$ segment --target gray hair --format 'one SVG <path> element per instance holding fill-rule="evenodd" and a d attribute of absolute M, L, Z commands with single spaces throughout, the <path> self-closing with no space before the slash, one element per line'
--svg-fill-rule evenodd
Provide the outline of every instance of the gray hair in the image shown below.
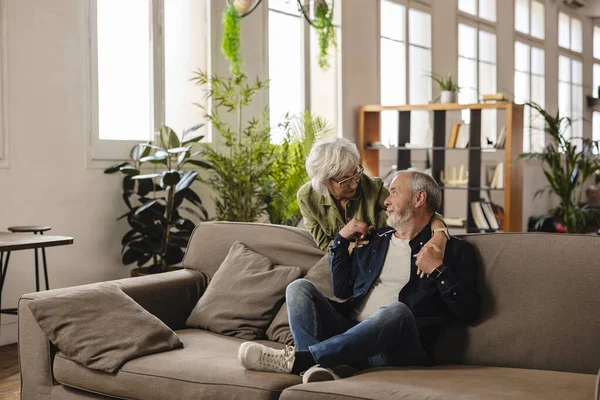
<path fill-rule="evenodd" d="M 305 166 L 313 188 L 318 193 L 324 196 L 328 194 L 327 181 L 332 178 L 343 176 L 349 169 L 354 168 L 359 164 L 360 158 L 356 145 L 346 139 L 336 137 L 319 141 L 314 144 L 306 160 Z"/>
<path fill-rule="evenodd" d="M 409 174 L 409 187 L 411 191 L 411 196 L 413 196 L 419 191 L 424 191 L 427 195 L 426 204 L 428 209 L 431 213 L 438 211 L 442 203 L 442 194 L 440 186 L 434 179 L 434 178 L 427 174 L 419 171 L 409 170 L 401 170 L 394 173 L 394 178 L 402 174 Z"/>

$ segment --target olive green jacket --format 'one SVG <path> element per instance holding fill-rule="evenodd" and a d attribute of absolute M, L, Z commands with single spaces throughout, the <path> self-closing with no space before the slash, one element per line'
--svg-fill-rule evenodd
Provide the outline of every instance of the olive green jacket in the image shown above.
<path fill-rule="evenodd" d="M 298 190 L 297 197 L 305 227 L 309 229 L 319 248 L 326 252 L 336 233 L 340 231 L 350 219 L 355 218 L 378 228 L 386 225 L 387 216 L 384 203 L 389 194 L 388 190 L 384 187 L 382 179 L 376 178 L 371 178 L 363 174 L 356 193 L 346 206 L 346 218 L 343 217 L 335 205 L 333 197 L 329 193 L 325 196 L 318 193 L 313 189 L 310 182 L 306 183 Z"/>

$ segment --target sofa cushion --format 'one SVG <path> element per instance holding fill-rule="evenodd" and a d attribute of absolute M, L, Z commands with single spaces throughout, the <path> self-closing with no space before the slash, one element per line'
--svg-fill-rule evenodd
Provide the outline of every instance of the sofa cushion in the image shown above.
<path fill-rule="evenodd" d="M 78 289 L 66 294 L 30 301 L 28 305 L 36 321 L 52 343 L 69 358 L 90 368 L 112 373 L 128 360 L 145 355 L 173 349 L 182 345 L 175 333 L 156 317 L 143 308 L 111 282 L 88 288 Z"/>
<path fill-rule="evenodd" d="M 371 369 L 347 379 L 294 386 L 285 390 L 280 398 L 282 400 L 299 400 L 368 399 L 387 400 L 391 399 L 422 400 L 448 399 L 469 400 L 542 399 L 546 400 L 581 399 L 591 399 L 594 393 L 594 375 L 493 367 L 465 366 L 445 366 L 430 368 L 393 368 Z"/>
<path fill-rule="evenodd" d="M 228 253 L 231 246 L 235 241 L 240 241 L 256 252 L 265 256 L 278 265 L 292 265 L 302 268 L 305 274 L 325 253 L 318 248 L 308 230 L 281 225 L 235 222 L 218 222 L 214 221 L 199 223 L 192 233 L 185 256 L 182 262 L 183 266 L 203 272 L 212 277 Z"/>
<path fill-rule="evenodd" d="M 238 349 L 243 340 L 194 329 L 176 331 L 185 347 L 168 352 L 146 356 L 128 362 L 114 375 L 88 369 L 70 360 L 59 353 L 55 358 L 53 368 L 54 377 L 61 384 L 102 394 L 122 398 L 152 400 L 177 399 L 277 399 L 283 389 L 302 382 L 298 375 L 268 373 L 245 370 L 239 363 L 237 356 Z M 283 345 L 265 341 L 259 342 L 281 349 Z"/>
<path fill-rule="evenodd" d="M 481 261 L 478 272 L 477 287 L 481 299 L 480 318 L 473 327 L 450 326 L 444 331 L 437 343 L 434 358 L 439 363 L 502 366 L 595 374 L 600 366 L 600 318 L 596 318 L 600 309 L 600 298 L 597 287 L 600 280 L 599 256 L 600 236 L 590 235 L 535 233 L 499 233 L 467 235 L 462 238 L 472 244 L 478 253 Z"/>
<path fill-rule="evenodd" d="M 330 269 L 329 255 L 326 254 L 310 269 L 304 278 L 310 281 L 327 297 L 337 301 L 342 301 L 335 297 L 333 293 L 332 281 Z M 287 305 L 284 301 L 284 303 L 272 322 L 266 332 L 267 339 L 290 345 L 295 344 L 289 327 Z"/>
<path fill-rule="evenodd" d="M 265 337 L 265 331 L 279 310 L 283 302 L 287 285 L 294 280 L 302 276 L 302 269 L 295 267 L 275 266 L 271 260 L 253 251 L 242 243 L 236 241 L 231 247 L 230 251 L 208 286 L 205 293 L 198 302 L 187 321 L 188 326 L 205 329 L 228 336 L 233 336 L 249 340 L 253 340 Z"/>

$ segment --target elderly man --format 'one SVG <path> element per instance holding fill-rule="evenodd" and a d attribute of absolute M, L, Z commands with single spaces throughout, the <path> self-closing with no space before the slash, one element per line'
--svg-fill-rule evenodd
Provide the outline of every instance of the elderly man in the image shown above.
<path fill-rule="evenodd" d="M 471 324 L 478 316 L 478 303 L 475 287 L 477 260 L 473 247 L 468 243 L 453 237 L 449 240 L 444 257 L 437 246 L 422 247 L 431 236 L 430 224 L 434 213 L 441 205 L 441 191 L 437 183 L 428 175 L 413 171 L 399 171 L 391 182 L 389 197 L 385 200 L 389 226 L 369 233 L 366 223 L 352 219 L 335 237 L 331 250 L 331 264 L 334 292 L 337 297 L 347 299 L 344 303 L 337 303 L 324 297 L 311 282 L 301 279 L 289 285 L 286 293 L 290 326 L 297 347 L 277 350 L 252 342 L 243 343 L 240 347 L 239 357 L 243 367 L 253 370 L 292 373 L 305 372 L 303 382 L 337 379 L 330 367 L 347 364 L 360 368 L 391 366 L 430 366 L 432 350 L 442 324 L 453 321 Z M 357 248 L 349 255 L 348 248 L 351 241 L 358 238 L 368 238 L 368 244 Z"/>

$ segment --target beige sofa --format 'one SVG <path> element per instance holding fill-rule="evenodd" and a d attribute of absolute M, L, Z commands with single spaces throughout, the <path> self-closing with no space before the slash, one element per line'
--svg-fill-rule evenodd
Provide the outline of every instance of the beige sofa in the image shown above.
<path fill-rule="evenodd" d="M 177 332 L 184 348 L 142 357 L 128 362 L 114 375 L 88 369 L 66 358 L 48 340 L 33 318 L 27 303 L 39 297 L 53 296 L 73 290 L 69 288 L 24 295 L 19 302 L 19 347 L 22 382 L 22 400 L 67 399 L 286 399 L 598 399 L 597 373 L 600 366 L 600 236 L 560 235 L 536 233 L 481 235 L 470 235 L 463 237 L 476 247 L 481 258 L 478 286 L 482 301 L 481 319 L 474 327 L 451 326 L 441 336 L 434 356 L 442 365 L 429 368 L 388 368 L 368 370 L 346 379 L 303 385 L 299 376 L 245 371 L 237 361 L 237 349 L 242 340 L 195 329 L 186 329 L 185 321 L 207 285 L 206 277 L 214 274 L 234 241 L 238 240 L 279 264 L 300 266 L 306 272 L 323 256 L 306 230 L 273 225 L 213 222 L 199 225 L 194 232 L 183 264 L 186 270 L 117 281 L 122 290 Z M 283 346 L 279 343 L 263 341 L 273 346 Z"/>

